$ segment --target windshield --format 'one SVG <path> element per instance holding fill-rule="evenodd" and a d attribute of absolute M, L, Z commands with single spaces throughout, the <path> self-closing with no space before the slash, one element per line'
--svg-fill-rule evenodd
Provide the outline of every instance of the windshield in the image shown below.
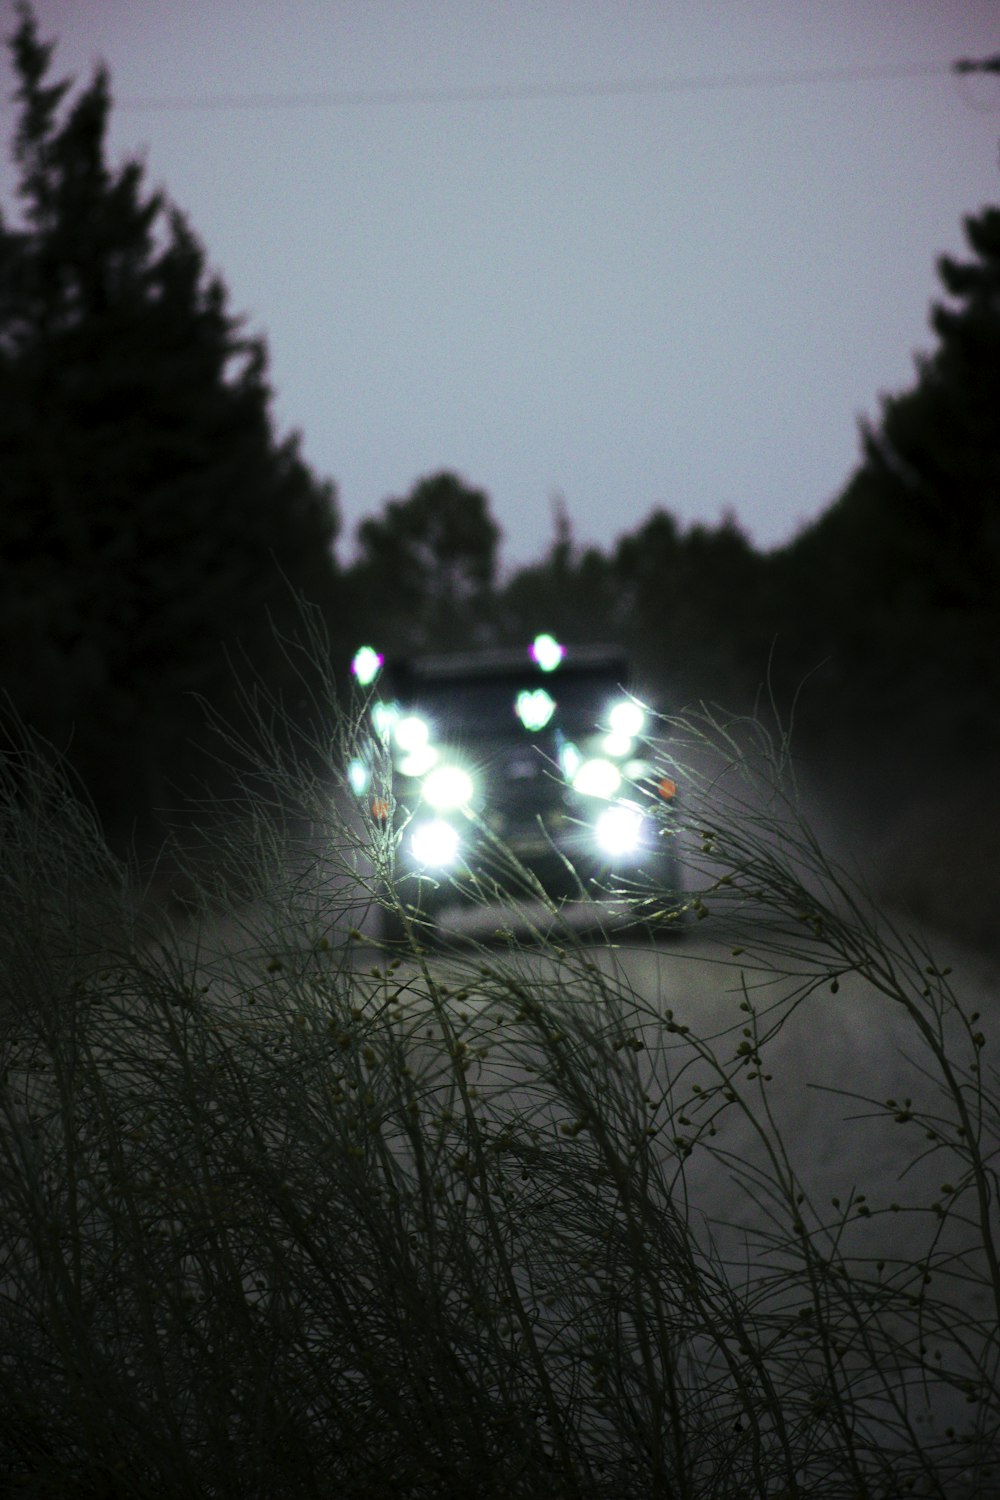
<path fill-rule="evenodd" d="M 583 666 L 543 675 L 531 668 L 488 675 L 469 674 L 409 684 L 404 706 L 429 720 L 435 737 L 448 740 L 478 738 L 509 738 L 558 732 L 573 739 L 593 732 L 596 727 L 606 723 L 609 709 L 625 695 L 625 669 Z"/>

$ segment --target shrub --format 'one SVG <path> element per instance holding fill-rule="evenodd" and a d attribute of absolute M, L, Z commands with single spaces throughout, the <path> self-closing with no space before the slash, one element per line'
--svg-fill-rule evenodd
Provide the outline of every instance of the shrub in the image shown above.
<path fill-rule="evenodd" d="M 333 789 L 355 728 L 346 722 L 323 775 L 317 744 L 301 755 L 264 737 L 259 773 L 213 823 L 231 834 L 225 868 L 244 871 L 239 893 L 192 873 L 201 900 L 185 920 L 159 918 L 138 900 L 136 877 L 107 854 L 92 818 L 36 745 L 6 759 L 2 792 L 4 923 L 0 1087 L 0 1473 L 11 1492 L 35 1495 L 511 1497 L 978 1496 L 996 1487 L 1000 1281 L 996 1235 L 997 1081 L 981 1019 L 963 1007 L 946 968 L 867 901 L 862 883 L 826 856 L 796 804 L 784 753 L 760 725 L 672 724 L 671 759 L 686 758 L 685 815 L 677 829 L 691 885 L 683 942 L 640 960 L 627 947 L 583 941 L 552 910 L 544 931 L 431 949 L 420 926 L 402 916 L 403 942 L 362 935 L 365 911 L 394 898 L 390 832 L 353 816 Z M 913 1138 L 898 1204 L 860 1190 L 821 1203 L 808 1142 L 787 1133 L 795 1027 L 812 1032 L 851 991 L 873 1032 L 902 1043 L 915 1084 L 846 1103 L 865 1117 L 849 1171 L 864 1175 L 864 1142 Z M 633 893 L 648 921 L 660 922 L 655 892 Z"/>

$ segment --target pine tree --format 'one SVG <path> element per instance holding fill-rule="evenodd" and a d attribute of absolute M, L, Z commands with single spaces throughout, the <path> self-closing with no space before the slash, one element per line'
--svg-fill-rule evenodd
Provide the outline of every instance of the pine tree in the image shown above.
<path fill-rule="evenodd" d="M 730 709 L 745 708 L 753 699 L 767 670 L 768 640 L 761 612 L 767 563 L 754 549 L 732 514 L 726 514 L 717 528 L 696 524 L 682 530 L 673 514 L 658 508 L 635 532 L 619 539 L 611 563 L 616 589 L 620 633 L 646 679 L 657 682 L 666 701 L 675 707 L 708 699 L 725 703 Z"/>
<path fill-rule="evenodd" d="M 865 470 L 881 498 L 888 531 L 896 534 L 901 565 L 897 571 L 921 576 L 924 603 L 933 608 L 977 609 L 996 602 L 1000 566 L 1000 209 L 990 208 L 964 222 L 968 241 L 979 260 L 962 263 L 946 256 L 939 260 L 939 274 L 955 305 L 937 304 L 930 321 L 941 343 L 932 356 L 919 362 L 915 388 L 884 401 L 881 424 L 864 429 Z"/>
<path fill-rule="evenodd" d="M 539 562 L 521 567 L 507 580 L 498 602 L 498 615 L 504 640 L 510 645 L 523 645 L 543 630 L 553 632 L 559 639 L 576 644 L 619 644 L 618 594 L 608 557 L 596 547 L 581 547 L 576 541 L 571 517 L 562 495 L 553 497 L 553 537 L 546 553 Z"/>
<path fill-rule="evenodd" d="M 488 495 L 447 470 L 419 479 L 407 497 L 387 500 L 380 515 L 365 519 L 358 529 L 359 556 L 353 570 L 353 584 L 368 628 L 378 630 L 380 642 L 394 652 L 418 649 L 446 650 L 483 641 L 489 629 L 500 531 L 490 512 Z"/>
<path fill-rule="evenodd" d="M 0 680 L 22 716 L 70 750 L 110 813 L 126 815 L 163 796 L 162 774 L 196 726 L 193 692 L 219 694 L 230 679 L 227 657 L 239 652 L 266 671 L 273 668 L 272 621 L 288 619 L 293 587 L 336 612 L 333 486 L 318 482 L 300 459 L 296 434 L 278 442 L 272 430 L 265 346 L 228 311 L 226 291 L 185 218 L 162 194 L 145 190 L 141 164 L 108 165 L 105 140 L 112 95 L 103 68 L 72 100 L 69 81 L 49 82 L 52 45 L 40 42 L 31 9 L 22 5 L 11 45 L 18 83 L 19 118 L 14 143 L 21 211 L 16 226 L 0 219 Z"/>
<path fill-rule="evenodd" d="M 928 756 L 943 746 L 967 754 L 994 753 L 1000 738 L 1000 718 L 994 693 L 996 644 L 1000 637 L 1000 208 L 987 207 L 963 225 L 974 260 L 939 259 L 938 271 L 949 300 L 933 307 L 930 322 L 939 342 L 934 352 L 917 360 L 917 378 L 911 389 L 883 400 L 880 421 L 862 427 L 862 461 L 839 500 L 788 552 L 781 569 L 794 604 L 784 634 L 797 647 L 803 671 L 828 658 L 828 680 L 840 699 L 840 710 L 859 726 L 891 734 L 918 731 Z"/>

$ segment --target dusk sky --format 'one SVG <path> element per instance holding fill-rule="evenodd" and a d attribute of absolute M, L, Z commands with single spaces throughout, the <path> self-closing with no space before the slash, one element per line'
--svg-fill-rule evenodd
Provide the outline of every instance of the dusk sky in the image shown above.
<path fill-rule="evenodd" d="M 998 0 L 295 0 L 37 0 L 42 35 L 57 38 L 56 71 L 85 81 L 100 58 L 113 78 L 112 158 L 141 154 L 149 175 L 189 216 L 239 310 L 270 344 L 278 426 L 301 429 L 306 460 L 339 489 L 344 560 L 357 522 L 434 470 L 453 469 L 490 495 L 508 567 L 540 557 L 552 537 L 552 496 L 563 496 L 579 542 L 606 547 L 661 505 L 684 521 L 714 524 L 730 509 L 759 547 L 779 545 L 829 504 L 857 461 L 859 416 L 877 414 L 879 395 L 911 384 L 914 353 L 934 347 L 927 320 L 940 252 L 963 253 L 961 217 L 999 199 L 1000 76 L 953 76 L 954 59 L 1000 53 Z M 11 72 L 4 52 L 2 130 L 9 147 Z M 5 214 L 14 212 L 8 151 L 0 179 Z M 12 0 L 0 0 L 5 36 L 16 22 Z"/>

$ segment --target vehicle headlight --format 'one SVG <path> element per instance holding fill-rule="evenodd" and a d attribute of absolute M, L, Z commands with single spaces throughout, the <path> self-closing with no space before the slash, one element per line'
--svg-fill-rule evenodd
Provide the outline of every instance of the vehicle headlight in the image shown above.
<path fill-rule="evenodd" d="M 450 811 L 467 806 L 472 800 L 475 788 L 472 778 L 462 767 L 451 765 L 441 765 L 430 771 L 423 781 L 423 796 L 436 811 Z"/>
<path fill-rule="evenodd" d="M 414 778 L 423 776 L 435 766 L 439 758 L 439 752 L 430 742 L 430 728 L 426 721 L 416 714 L 410 714 L 398 719 L 392 727 L 396 748 L 403 753 L 398 761 L 398 769 L 402 775 Z"/>
<path fill-rule="evenodd" d="M 449 823 L 441 818 L 417 824 L 410 837 L 410 851 L 415 861 L 425 867 L 441 869 L 450 867 L 457 861 L 461 843 L 458 831 Z"/>
<path fill-rule="evenodd" d="M 619 768 L 608 760 L 601 758 L 595 758 L 582 761 L 573 774 L 572 779 L 573 789 L 580 794 L 608 799 L 615 795 L 621 784 L 622 777 Z"/>
<path fill-rule="evenodd" d="M 595 837 L 600 848 L 609 856 L 620 856 L 632 853 L 641 847 L 643 842 L 643 815 L 638 809 L 623 805 L 617 805 L 605 809 L 597 820 L 595 826 Z"/>

